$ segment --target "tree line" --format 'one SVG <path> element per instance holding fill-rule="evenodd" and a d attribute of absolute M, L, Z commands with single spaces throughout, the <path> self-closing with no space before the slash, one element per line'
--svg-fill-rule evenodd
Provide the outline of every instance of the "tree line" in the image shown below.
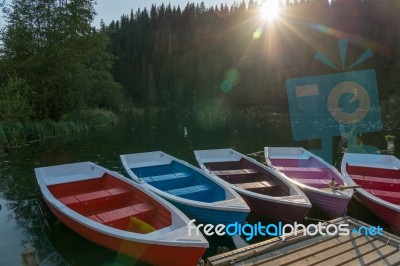
<path fill-rule="evenodd" d="M 120 83 L 134 105 L 143 107 L 152 106 L 161 107 L 189 108 L 208 99 L 218 99 L 229 106 L 247 106 L 262 105 L 274 110 L 287 110 L 285 81 L 290 78 L 348 71 L 350 66 L 369 47 L 375 56 L 351 70 L 358 70 L 372 68 L 376 70 L 380 95 L 382 104 L 399 102 L 398 91 L 400 64 L 400 49 L 399 34 L 400 2 L 389 0 L 338 0 L 330 2 L 326 0 L 300 1 L 288 1 L 283 3 L 279 18 L 272 20 L 263 20 L 260 11 L 261 4 L 251 0 L 247 3 L 243 1 L 230 7 L 226 5 L 207 7 L 203 4 L 189 3 L 184 7 L 161 4 L 160 6 L 152 5 L 150 9 L 133 11 L 108 25 L 102 24 L 101 31 L 106 32 L 110 39 L 109 51 L 117 58 L 111 70 L 116 81 Z M 345 67 L 341 66 L 338 42 L 342 38 L 349 40 Z M 318 51 L 322 51 L 338 68 L 334 69 L 323 64 L 313 58 Z"/>
<path fill-rule="evenodd" d="M 326 0 L 283 2 L 280 16 L 274 20 L 264 20 L 260 14 L 261 4 L 253 0 L 240 2 L 231 6 L 225 5 L 207 7 L 202 3 L 189 3 L 184 7 L 163 4 L 146 9 L 134 11 L 107 25 L 103 21 L 98 29 L 91 24 L 96 13 L 94 0 L 12 0 L 3 10 L 6 20 L 0 35 L 1 48 L 0 53 L 0 121 L 16 121 L 48 119 L 58 120 L 69 113 L 87 109 L 101 108 L 117 112 L 130 107 L 148 107 L 189 109 L 207 102 L 217 101 L 228 106 L 266 106 L 268 110 L 287 110 L 285 81 L 290 78 L 348 71 L 348 67 L 369 47 L 375 54 L 372 58 L 351 70 L 372 68 L 376 70 L 381 103 L 400 103 L 398 93 L 400 62 L 400 2 L 391 0 L 337 0 L 330 3 Z M 341 37 L 349 40 L 346 63 L 342 70 L 337 42 Z M 333 69 L 313 59 L 317 51 L 324 53 L 339 69 Z"/>

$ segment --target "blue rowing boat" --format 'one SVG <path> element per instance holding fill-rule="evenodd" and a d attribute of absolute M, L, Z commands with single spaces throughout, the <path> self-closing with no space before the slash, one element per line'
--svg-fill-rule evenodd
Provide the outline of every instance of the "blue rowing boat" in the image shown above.
<path fill-rule="evenodd" d="M 244 222 L 250 210 L 244 200 L 234 191 L 230 188 L 219 183 L 212 177 L 206 173 L 184 161 L 178 159 L 163 152 L 158 151 L 124 155 L 120 156 L 123 165 L 129 176 L 135 181 L 146 187 L 151 191 L 166 199 L 177 207 L 192 219 L 196 219 L 196 223 L 223 224 L 227 225 L 234 222 L 242 223 Z"/>

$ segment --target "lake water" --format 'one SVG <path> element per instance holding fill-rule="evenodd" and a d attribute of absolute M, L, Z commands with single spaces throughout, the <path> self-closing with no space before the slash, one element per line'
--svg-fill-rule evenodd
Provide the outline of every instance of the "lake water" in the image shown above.
<path fill-rule="evenodd" d="M 266 113 L 261 109 L 249 111 L 239 111 L 232 113 L 225 110 L 215 109 L 209 112 L 197 112 L 196 114 L 162 111 L 124 119 L 113 126 L 94 129 L 83 135 L 54 138 L 34 143 L 15 149 L 0 158 L 0 265 L 22 265 L 20 252 L 31 245 L 37 249 L 40 265 L 133 265 L 135 261 L 93 244 L 77 235 L 61 224 L 45 208 L 41 208 L 39 194 L 34 175 L 34 168 L 38 167 L 83 161 L 92 161 L 112 170 L 125 174 L 119 159 L 120 154 L 159 150 L 169 153 L 174 156 L 195 164 L 193 149 L 222 148 L 232 147 L 245 154 L 263 150 L 263 146 L 302 146 L 308 149 L 316 149 L 321 144 L 317 141 L 296 142 L 292 141 L 289 118 L 286 114 Z M 399 133 L 400 123 L 393 120 L 394 115 L 388 116 L 383 115 L 384 127 L 380 132 L 364 134 L 362 137 L 363 143 L 382 149 L 386 149 L 386 142 L 384 136 L 388 134 L 397 136 L 395 143 L 399 149 Z M 347 214 L 372 224 L 382 224 L 369 211 L 353 200 L 350 204 Z M 341 151 L 339 147 L 340 137 L 333 139 L 333 164 L 340 165 Z M 217 245 L 231 245 L 224 239 L 210 239 L 212 246 L 206 255 L 213 255 Z M 309 217 L 324 218 L 315 212 L 310 212 Z M 399 150 L 394 154 L 399 157 Z"/>

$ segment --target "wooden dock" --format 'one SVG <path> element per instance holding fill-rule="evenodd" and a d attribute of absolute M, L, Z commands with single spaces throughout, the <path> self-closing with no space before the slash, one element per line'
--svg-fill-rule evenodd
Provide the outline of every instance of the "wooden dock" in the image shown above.
<path fill-rule="evenodd" d="M 400 265 L 400 237 L 394 235 L 383 231 L 383 235 L 372 236 L 360 235 L 356 232 L 351 231 L 349 235 L 343 236 L 336 235 L 332 236 L 326 235 L 304 236 L 303 232 L 289 237 L 284 242 L 279 238 L 275 238 L 242 248 L 208 258 L 207 265 L 213 266 L 232 265 L 331 265 Z M 350 217 L 343 217 L 323 223 L 324 225 L 335 224 L 349 224 L 349 230 L 363 226 L 369 227 L 369 225 Z"/>

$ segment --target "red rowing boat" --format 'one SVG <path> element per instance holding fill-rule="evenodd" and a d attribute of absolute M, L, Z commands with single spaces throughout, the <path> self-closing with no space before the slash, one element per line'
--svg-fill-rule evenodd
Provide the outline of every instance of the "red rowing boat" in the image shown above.
<path fill-rule="evenodd" d="M 394 156 L 378 154 L 364 154 L 346 153 L 343 157 L 341 167 L 342 173 L 360 187 L 356 189 L 355 198 L 359 201 L 376 215 L 390 226 L 392 231 L 400 232 L 400 160 Z"/>
<path fill-rule="evenodd" d="M 189 220 L 184 214 L 162 199 L 128 179 L 116 173 L 89 162 L 79 163 L 39 168 L 35 169 L 37 181 L 44 199 L 50 209 L 62 223 L 79 234 L 95 243 L 153 265 L 196 265 L 198 261 L 208 246 L 207 242 L 202 235 L 196 236 L 195 232 L 189 233 L 187 224 Z"/>

